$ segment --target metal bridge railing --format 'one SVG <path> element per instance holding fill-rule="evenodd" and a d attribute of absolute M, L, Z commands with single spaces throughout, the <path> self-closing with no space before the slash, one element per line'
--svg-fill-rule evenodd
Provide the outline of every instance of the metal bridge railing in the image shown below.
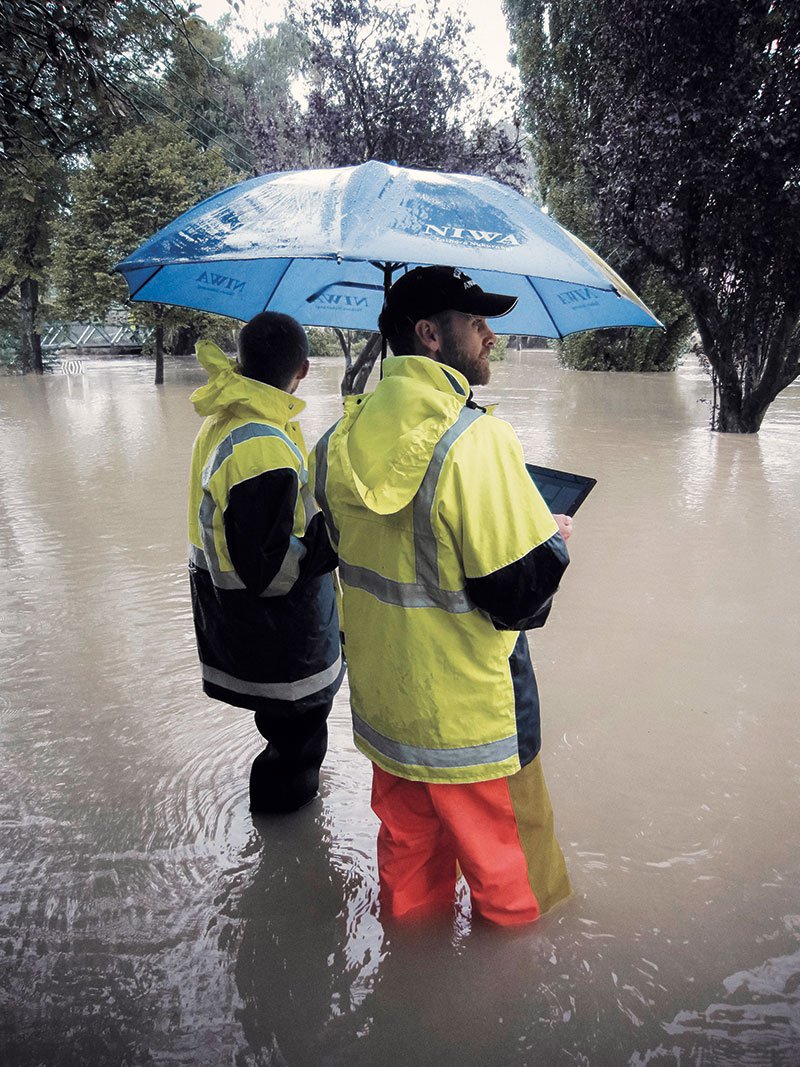
<path fill-rule="evenodd" d="M 151 337 L 154 328 L 150 326 L 119 325 L 100 323 L 63 322 L 47 324 L 42 333 L 42 349 L 50 352 L 72 348 L 76 349 L 139 348 Z"/>

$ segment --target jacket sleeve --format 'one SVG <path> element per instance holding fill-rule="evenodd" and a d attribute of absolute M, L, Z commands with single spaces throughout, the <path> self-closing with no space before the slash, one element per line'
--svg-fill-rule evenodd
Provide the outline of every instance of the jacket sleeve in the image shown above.
<path fill-rule="evenodd" d="M 553 597 L 569 561 L 566 545 L 547 506 L 527 473 L 520 444 L 512 428 L 501 420 L 488 416 L 480 419 L 466 439 L 455 462 L 454 472 L 461 515 L 460 527 L 461 549 L 467 591 L 472 601 L 489 615 L 497 629 L 520 630 L 543 626 L 549 613 Z"/>
<path fill-rule="evenodd" d="M 301 539 L 292 534 L 299 483 L 297 472 L 289 468 L 279 468 L 264 472 L 232 486 L 224 516 L 224 527 L 228 551 L 235 570 L 249 591 L 259 595 L 283 595 L 313 578 L 334 569 L 338 561 L 330 546 L 320 513 L 313 516 Z"/>

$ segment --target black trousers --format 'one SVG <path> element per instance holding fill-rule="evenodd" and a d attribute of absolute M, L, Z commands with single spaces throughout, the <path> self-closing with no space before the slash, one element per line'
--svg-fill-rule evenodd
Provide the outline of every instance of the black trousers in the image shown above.
<path fill-rule="evenodd" d="M 269 744 L 256 758 L 252 766 L 250 780 L 250 807 L 253 812 L 283 812 L 295 810 L 316 796 L 319 785 L 319 772 L 327 750 L 327 720 L 332 704 L 332 697 L 329 690 L 316 701 L 304 699 L 301 711 L 292 703 L 275 701 L 266 703 L 255 712 L 255 725 Z"/>

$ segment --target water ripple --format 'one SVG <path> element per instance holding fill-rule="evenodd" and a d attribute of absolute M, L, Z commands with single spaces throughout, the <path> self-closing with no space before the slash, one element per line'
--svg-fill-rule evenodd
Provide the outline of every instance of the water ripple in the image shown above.
<path fill-rule="evenodd" d="M 677 1063 L 700 1066 L 712 1062 L 717 1067 L 797 1067 L 800 1044 L 800 950 L 785 955 L 771 958 L 753 969 L 740 971 L 724 979 L 725 998 L 702 1009 L 680 1011 L 672 1021 L 661 1024 L 670 1039 L 649 1050 L 634 1053 L 628 1061 L 630 1067 L 664 1067 Z M 789 928 L 798 921 L 798 916 L 788 916 L 784 921 Z"/>

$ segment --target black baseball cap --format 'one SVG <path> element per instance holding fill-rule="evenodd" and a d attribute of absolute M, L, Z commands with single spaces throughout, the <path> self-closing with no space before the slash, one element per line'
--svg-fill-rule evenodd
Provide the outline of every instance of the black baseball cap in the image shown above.
<path fill-rule="evenodd" d="M 404 321 L 413 323 L 442 311 L 453 310 L 485 317 L 499 317 L 507 314 L 517 305 L 518 297 L 486 292 L 457 267 L 437 266 L 416 267 L 398 279 L 388 291 L 379 320 L 379 329 L 383 334 L 393 325 L 398 326 Z"/>

